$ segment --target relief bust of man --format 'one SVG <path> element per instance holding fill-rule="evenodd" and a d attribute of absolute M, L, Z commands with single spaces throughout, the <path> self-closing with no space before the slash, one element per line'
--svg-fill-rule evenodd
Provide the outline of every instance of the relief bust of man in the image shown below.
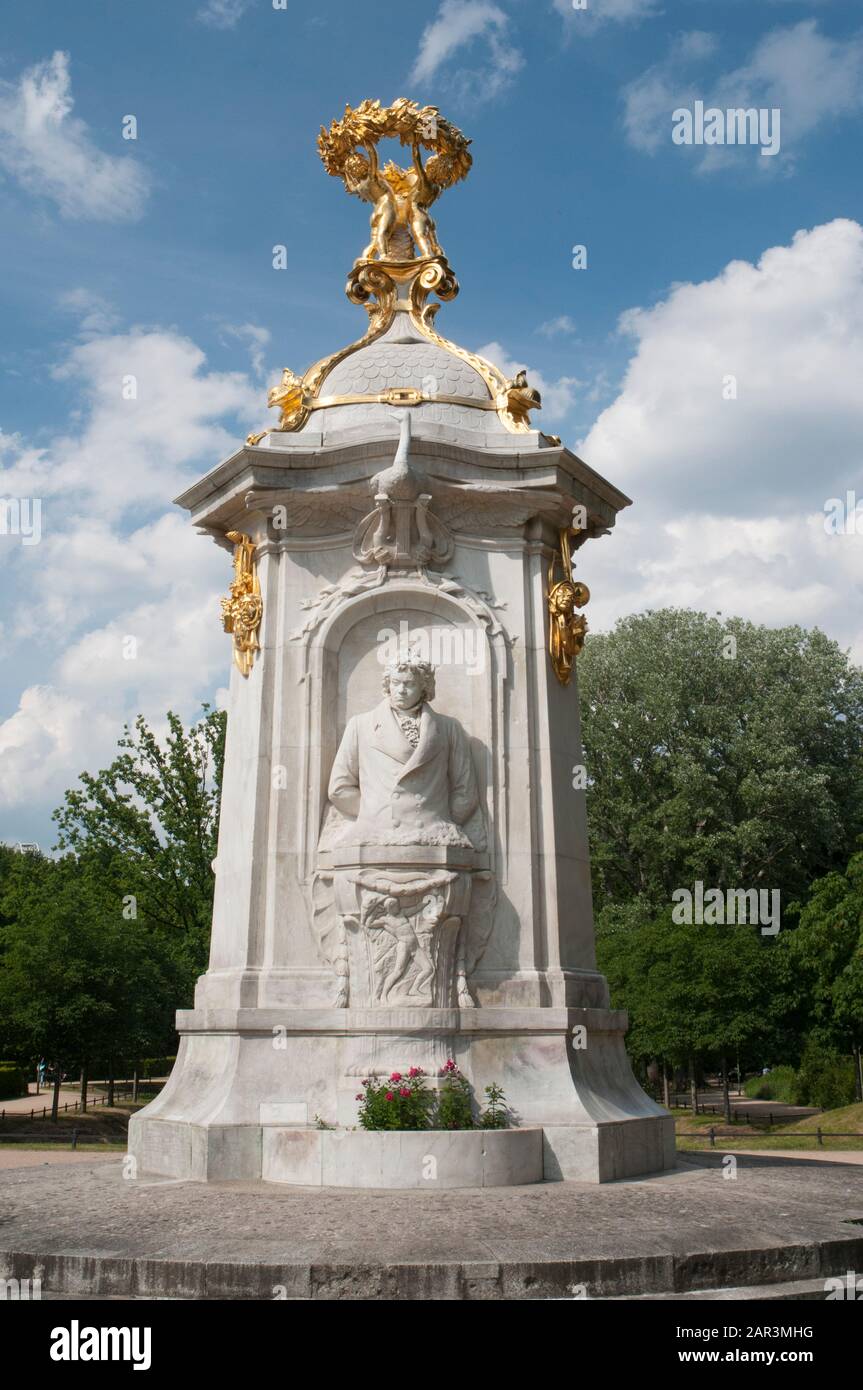
<path fill-rule="evenodd" d="M 434 667 L 410 654 L 386 668 L 383 680 L 384 699 L 373 711 L 350 718 L 333 765 L 329 786 L 329 801 L 349 824 L 340 828 L 339 842 L 366 845 L 446 845 L 485 848 L 476 777 L 468 737 L 457 719 L 437 713 L 429 703 L 435 696 Z"/>

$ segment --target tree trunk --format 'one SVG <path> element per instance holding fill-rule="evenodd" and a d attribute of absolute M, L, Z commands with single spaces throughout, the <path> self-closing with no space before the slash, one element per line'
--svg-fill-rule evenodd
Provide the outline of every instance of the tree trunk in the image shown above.
<path fill-rule="evenodd" d="M 84 1062 L 81 1069 L 80 1090 L 80 1099 L 82 1112 L 86 1111 L 87 1106 L 88 1071 L 86 1062 Z"/>
<path fill-rule="evenodd" d="M 694 1056 L 690 1055 L 689 1060 L 689 1083 L 691 1106 L 693 1115 L 698 1114 L 698 1100 L 696 1074 L 696 1064 Z"/>
<path fill-rule="evenodd" d="M 55 1072 L 53 1085 L 52 1108 L 51 1116 L 52 1122 L 56 1124 L 58 1121 L 59 1101 L 61 1080 L 60 1066 L 58 1062 L 55 1067 Z"/>
<path fill-rule="evenodd" d="M 135 1102 L 138 1100 L 139 1079 L 139 1073 L 137 1064 L 133 1072 L 132 1085 L 132 1101 Z"/>
<path fill-rule="evenodd" d="M 669 1080 L 669 1069 L 663 1060 L 662 1069 L 663 1103 L 665 1109 L 669 1110 L 671 1107 L 671 1100 Z"/>
<path fill-rule="evenodd" d="M 113 1059 L 109 1059 L 108 1093 L 107 1098 L 107 1104 L 109 1108 L 113 1108 L 115 1104 L 115 1081 L 114 1072 L 115 1068 Z"/>
<path fill-rule="evenodd" d="M 726 1124 L 730 1125 L 732 1121 L 732 1115 L 729 1090 L 727 1060 L 724 1054 L 721 1059 L 721 1067 L 724 1117 Z"/>
<path fill-rule="evenodd" d="M 858 1102 L 863 1101 L 863 1050 L 859 1045 L 854 1048 L 855 1062 L 855 1088 L 856 1098 Z"/>

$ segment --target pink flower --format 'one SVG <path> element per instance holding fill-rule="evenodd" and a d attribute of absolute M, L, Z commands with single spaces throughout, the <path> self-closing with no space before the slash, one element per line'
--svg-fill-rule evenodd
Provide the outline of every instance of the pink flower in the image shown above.
<path fill-rule="evenodd" d="M 395 1071 L 391 1073 L 390 1080 L 396 1082 L 402 1079 L 402 1073 Z"/>
<path fill-rule="evenodd" d="M 399 1093 L 402 1097 L 406 1098 L 410 1098 L 411 1092 L 408 1087 L 404 1087 L 400 1089 Z"/>
<path fill-rule="evenodd" d="M 355 1097 L 356 1100 L 360 1101 L 364 1099 L 364 1097 L 362 1093 L 358 1093 Z"/>
<path fill-rule="evenodd" d="M 456 1063 L 450 1058 L 445 1064 L 443 1070 L 447 1072 L 452 1072 L 458 1070 Z"/>
<path fill-rule="evenodd" d="M 409 1078 L 413 1078 L 422 1074 L 422 1069 L 415 1067 L 410 1067 L 408 1074 Z"/>
<path fill-rule="evenodd" d="M 386 1101 L 393 1101 L 395 1098 L 393 1091 L 388 1091 L 385 1096 Z"/>

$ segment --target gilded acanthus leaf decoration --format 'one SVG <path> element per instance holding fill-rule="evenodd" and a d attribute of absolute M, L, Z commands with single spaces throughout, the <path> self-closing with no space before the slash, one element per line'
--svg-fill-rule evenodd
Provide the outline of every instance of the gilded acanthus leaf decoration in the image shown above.
<path fill-rule="evenodd" d="M 255 545 L 247 534 L 232 531 L 226 533 L 227 539 L 234 542 L 234 578 L 227 596 L 221 600 L 222 617 L 224 630 L 233 636 L 234 661 L 244 677 L 248 676 L 252 667 L 255 653 L 259 649 L 258 634 L 263 612 L 263 606 L 255 558 Z"/>

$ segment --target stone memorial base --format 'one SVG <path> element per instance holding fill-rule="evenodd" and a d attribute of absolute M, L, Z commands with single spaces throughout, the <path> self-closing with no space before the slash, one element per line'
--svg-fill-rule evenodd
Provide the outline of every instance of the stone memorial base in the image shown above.
<path fill-rule="evenodd" d="M 812 1155 L 738 1157 L 738 1181 L 723 1181 L 728 1156 L 718 1152 L 683 1155 L 675 1171 L 619 1184 L 544 1183 L 521 1186 L 445 1190 L 430 1180 L 422 1190 L 377 1192 L 318 1187 L 131 1179 L 127 1162 L 92 1156 L 93 1164 L 20 1167 L 0 1172 L 0 1278 L 42 1279 L 42 1297 L 219 1300 L 483 1300 L 650 1298 L 825 1299 L 831 1276 L 845 1285 L 847 1270 L 863 1270 L 863 1213 L 858 1166 L 817 1162 Z"/>
<path fill-rule="evenodd" d="M 444 1186 L 463 1187 L 571 1179 L 597 1183 L 661 1171 L 675 1166 L 674 1121 L 637 1086 L 624 1047 L 625 1013 L 608 1009 L 551 1007 L 452 1009 L 202 1009 L 178 1014 L 181 1042 L 175 1070 L 161 1094 L 130 1122 L 129 1149 L 141 1172 L 185 1179 L 274 1181 L 342 1186 L 422 1187 L 411 1142 L 422 1139 L 422 1154 L 440 1158 Z M 418 1136 L 355 1132 L 361 1079 L 421 1065 L 434 1085 L 438 1069 L 451 1056 L 469 1079 L 478 1102 L 491 1082 L 503 1086 L 512 1128 L 501 1133 L 427 1131 Z M 381 1140 L 403 1140 L 403 1148 L 382 1151 Z"/>

